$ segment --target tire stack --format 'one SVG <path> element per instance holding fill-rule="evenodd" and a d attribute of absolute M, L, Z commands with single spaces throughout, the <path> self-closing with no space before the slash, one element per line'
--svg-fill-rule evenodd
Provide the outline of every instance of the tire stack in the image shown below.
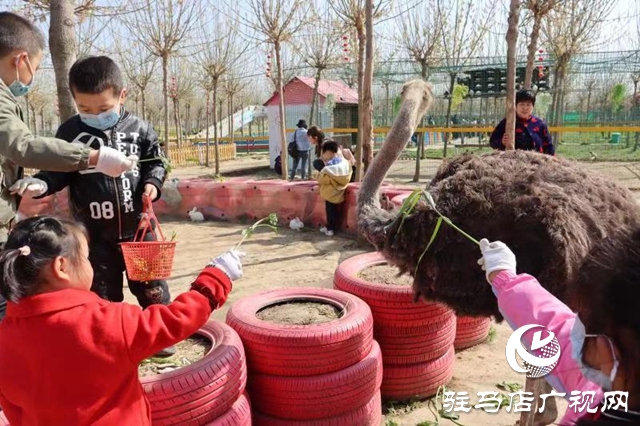
<path fill-rule="evenodd" d="M 488 337 L 491 325 L 491 319 L 487 317 L 463 317 L 457 317 L 456 338 L 455 336 L 454 346 L 456 350 L 463 350 L 477 345 L 485 341 Z"/>
<path fill-rule="evenodd" d="M 365 302 L 349 294 L 331 289 L 309 288 L 293 288 L 267 291 L 236 301 L 228 311 L 226 322 L 240 335 L 246 351 L 249 374 L 248 392 L 251 396 L 254 426 L 341 425 L 379 426 L 382 418 L 380 388 L 382 377 L 382 358 L 379 345 L 373 339 L 373 322 L 371 311 Z M 270 306 L 299 301 L 326 303 L 334 306 L 343 314 L 340 318 L 325 323 L 302 325 L 278 324 L 261 320 L 256 315 L 260 310 Z"/>
<path fill-rule="evenodd" d="M 380 253 L 366 253 L 346 260 L 337 268 L 334 279 L 334 288 L 353 294 L 368 303 L 372 311 L 374 319 L 374 335 L 381 347 L 384 365 L 383 369 L 384 373 L 381 391 L 383 399 L 400 401 L 415 398 L 424 398 L 436 394 L 438 387 L 447 384 L 453 376 L 454 354 L 453 344 L 456 332 L 456 319 L 452 310 L 442 304 L 421 301 L 414 303 L 412 288 L 408 286 L 391 285 L 368 282 L 358 277 L 358 273 L 367 268 L 388 263 Z"/>
<path fill-rule="evenodd" d="M 212 341 L 212 348 L 203 358 L 191 364 L 167 373 L 141 378 L 141 382 L 151 406 L 152 422 L 154 426 L 200 426 L 204 425 L 221 426 L 251 426 L 251 407 L 245 389 L 247 381 L 247 369 L 244 350 L 239 336 L 232 328 L 223 323 L 213 321 L 209 321 L 196 333 Z"/>

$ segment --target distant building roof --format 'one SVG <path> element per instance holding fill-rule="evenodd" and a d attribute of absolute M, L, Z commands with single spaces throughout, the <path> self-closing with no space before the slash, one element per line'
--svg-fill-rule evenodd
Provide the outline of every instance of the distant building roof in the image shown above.
<path fill-rule="evenodd" d="M 285 99 L 286 105 L 298 105 L 311 104 L 313 97 L 313 91 L 315 84 L 315 79 L 310 77 L 295 77 L 284 86 Z M 320 80 L 318 88 L 319 100 L 324 102 L 329 94 L 334 95 L 336 104 L 358 104 L 358 96 L 357 91 L 338 81 Z M 264 104 L 265 106 L 274 105 L 279 102 L 279 96 L 276 91 Z"/>

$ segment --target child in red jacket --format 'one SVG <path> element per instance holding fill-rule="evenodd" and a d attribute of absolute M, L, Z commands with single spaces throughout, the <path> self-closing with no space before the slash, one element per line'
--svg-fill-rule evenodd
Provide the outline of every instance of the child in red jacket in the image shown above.
<path fill-rule="evenodd" d="M 0 406 L 12 426 L 31 425 L 151 425 L 150 407 L 138 378 L 138 363 L 162 349 L 181 341 L 193 334 L 207 321 L 212 311 L 225 303 L 233 280 L 242 277 L 242 267 L 237 252 L 231 251 L 216 258 L 200 274 L 187 292 L 181 294 L 169 305 L 153 305 L 144 310 L 134 305 L 106 301 L 90 291 L 93 276 L 85 229 L 79 224 L 63 221 L 50 217 L 36 217 L 19 222 L 12 231 L 0 256 L 0 293 L 8 300 L 6 316 L 0 324 Z"/>

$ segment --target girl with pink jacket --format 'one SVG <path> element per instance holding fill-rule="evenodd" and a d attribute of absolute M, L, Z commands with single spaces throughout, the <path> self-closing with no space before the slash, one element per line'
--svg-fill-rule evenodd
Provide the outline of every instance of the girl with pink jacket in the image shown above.
<path fill-rule="evenodd" d="M 512 251 L 502 242 L 489 243 L 485 238 L 480 243 L 482 257 L 478 262 L 486 272 L 497 299 L 500 311 L 513 329 L 532 324 L 542 325 L 555 334 L 560 344 L 561 354 L 556 367 L 544 378 L 560 393 L 565 393 L 568 400 L 572 391 L 593 392 L 594 398 L 589 413 L 586 409 L 579 413 L 570 407 L 559 425 L 579 425 L 640 424 L 640 230 L 632 235 L 609 239 L 595 249 L 580 268 L 576 279 L 581 292 L 577 296 L 580 308 L 580 317 L 541 286 L 534 277 L 526 274 L 516 275 L 516 258 Z M 603 397 L 606 391 L 628 391 L 627 409 L 611 409 L 610 404 L 602 411 Z M 530 347 L 534 330 L 528 330 L 522 338 L 525 347 Z"/>

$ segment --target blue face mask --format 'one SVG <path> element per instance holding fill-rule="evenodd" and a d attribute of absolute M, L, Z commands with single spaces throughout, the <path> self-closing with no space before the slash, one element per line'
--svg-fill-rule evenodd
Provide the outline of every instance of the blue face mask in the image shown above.
<path fill-rule="evenodd" d="M 94 128 L 101 130 L 106 130 L 111 128 L 116 125 L 120 118 L 120 106 L 119 106 L 111 110 L 103 112 L 97 115 L 81 113 L 79 115 L 82 121 L 87 125 Z"/>
<path fill-rule="evenodd" d="M 27 95 L 33 86 L 35 79 L 35 74 L 33 70 L 29 61 L 28 57 L 25 58 L 27 65 L 32 76 L 31 83 L 27 84 L 22 83 L 19 78 L 18 64 L 19 64 L 20 57 L 17 57 L 15 61 L 16 67 L 16 80 L 10 85 L 8 87 L 11 92 L 15 97 L 19 97 Z"/>
<path fill-rule="evenodd" d="M 612 384 L 615 379 L 619 366 L 619 361 L 617 360 L 613 344 L 610 339 L 605 335 L 611 348 L 613 363 L 613 368 L 608 376 L 600 370 L 591 367 L 585 364 L 583 360 L 584 343 L 587 337 L 596 337 L 600 335 L 586 334 L 586 330 L 584 325 L 580 319 L 576 317 L 575 323 L 570 336 L 572 347 L 572 357 L 578 364 L 583 375 L 590 381 L 600 386 L 605 391 L 611 391 L 613 386 Z"/>

